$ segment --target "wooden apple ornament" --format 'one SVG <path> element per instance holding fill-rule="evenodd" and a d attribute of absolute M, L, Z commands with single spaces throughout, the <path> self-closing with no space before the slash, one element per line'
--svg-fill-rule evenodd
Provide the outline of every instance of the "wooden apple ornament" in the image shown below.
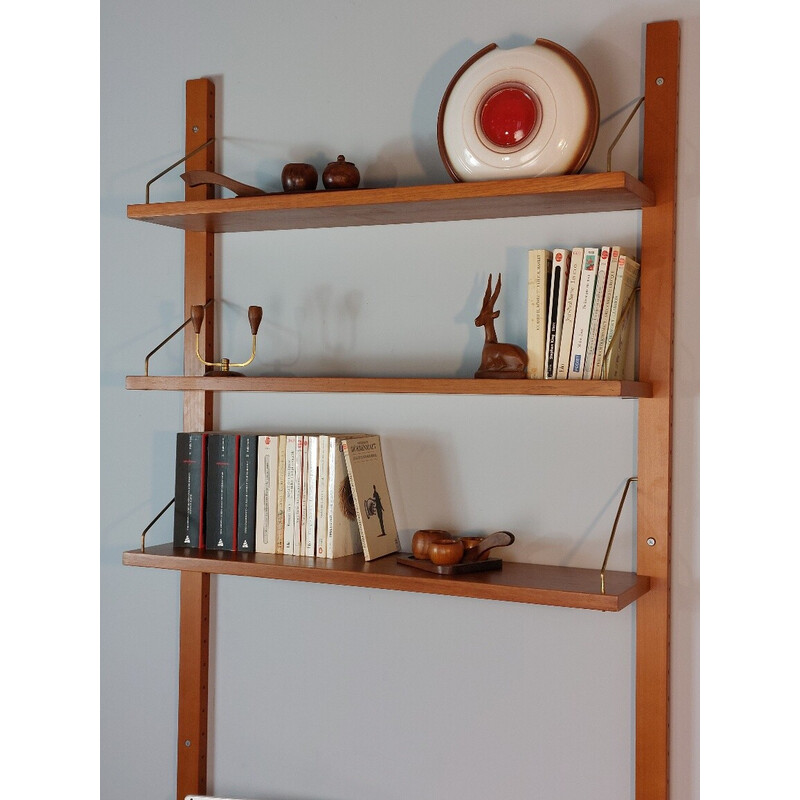
<path fill-rule="evenodd" d="M 318 174 L 316 169 L 313 165 L 306 163 L 288 163 L 283 167 L 281 178 L 283 188 L 285 192 L 302 192 L 315 190 L 318 182 Z"/>

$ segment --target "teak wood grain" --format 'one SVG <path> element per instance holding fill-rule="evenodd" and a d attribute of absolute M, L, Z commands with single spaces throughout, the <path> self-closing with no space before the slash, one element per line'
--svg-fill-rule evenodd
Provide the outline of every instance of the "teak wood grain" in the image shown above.
<path fill-rule="evenodd" d="M 128 217 L 191 231 L 219 232 L 257 231 L 397 224 L 642 209 L 653 203 L 653 193 L 647 186 L 623 171 L 603 173 L 403 187 L 270 194 L 264 196 L 128 205 Z"/>
<path fill-rule="evenodd" d="M 631 381 L 495 380 L 447 378 L 382 378 L 360 377 L 237 377 L 211 376 L 203 377 L 181 376 L 127 376 L 125 388 L 134 390 L 181 391 L 271 392 L 416 394 L 564 396 L 639 398 L 652 396 L 651 387 L 647 383 Z"/>
<path fill-rule="evenodd" d="M 205 794 L 207 790 L 209 621 L 211 587 L 209 574 L 182 572 L 181 576 L 176 799 L 181 800 L 190 794 Z M 207 232 L 187 231 L 184 235 L 184 311 L 187 319 L 194 304 L 203 304 L 214 296 L 215 236 Z M 186 101 L 185 152 L 189 153 L 215 136 L 215 87 L 209 79 L 195 79 L 186 82 Z M 183 427 L 185 431 L 213 429 L 213 395 L 203 391 L 187 391 L 184 395 Z M 205 368 L 197 359 L 194 329 L 188 325 L 184 339 L 184 370 L 186 375 L 202 375 Z M 215 166 L 215 148 L 211 144 L 187 160 L 187 168 L 213 170 Z M 200 335 L 200 352 L 210 359 L 214 341 L 213 308 Z M 203 200 L 213 196 L 210 186 L 185 186 L 186 201 Z"/>
<path fill-rule="evenodd" d="M 415 592 L 607 611 L 619 611 L 644 595 L 649 589 L 649 577 L 631 573 L 608 571 L 605 578 L 605 592 L 601 591 L 600 570 L 580 568 L 504 562 L 501 570 L 450 576 L 431 574 L 397 563 L 395 554 L 367 563 L 361 555 L 330 559 L 251 553 L 188 550 L 164 544 L 124 553 L 123 563 L 127 565 L 181 570 L 184 575 L 189 573 L 233 575 Z"/>
<path fill-rule="evenodd" d="M 670 684 L 669 677 L 670 639 L 670 589 L 673 343 L 678 101 L 680 28 L 676 20 L 649 24 L 646 35 L 645 104 L 643 166 L 643 178 L 655 193 L 656 203 L 642 212 L 640 343 L 640 377 L 653 386 L 653 396 L 639 403 L 637 525 L 637 568 L 651 576 L 651 591 L 637 607 L 636 727 L 636 795 L 639 800 L 667 800 L 669 793 Z"/>

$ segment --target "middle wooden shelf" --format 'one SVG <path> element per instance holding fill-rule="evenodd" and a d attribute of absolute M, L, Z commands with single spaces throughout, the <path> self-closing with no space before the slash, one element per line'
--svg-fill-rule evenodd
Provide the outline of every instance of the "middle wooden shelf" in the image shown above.
<path fill-rule="evenodd" d="M 610 380 L 529 380 L 445 378 L 375 377 L 303 377 L 281 376 L 252 377 L 198 376 L 127 376 L 125 386 L 131 390 L 179 391 L 197 391 L 315 393 L 435 394 L 454 395 L 517 395 L 595 397 L 652 398 L 652 386 L 646 382 Z"/>

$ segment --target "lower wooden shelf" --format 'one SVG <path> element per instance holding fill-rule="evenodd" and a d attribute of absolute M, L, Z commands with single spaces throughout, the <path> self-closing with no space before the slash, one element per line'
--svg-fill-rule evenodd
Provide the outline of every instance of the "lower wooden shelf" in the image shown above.
<path fill-rule="evenodd" d="M 123 565 L 185 571 L 385 589 L 605 611 L 620 611 L 650 590 L 650 578 L 632 573 L 607 570 L 605 576 L 605 592 L 601 591 L 600 571 L 592 569 L 506 562 L 501 570 L 452 576 L 435 575 L 397 563 L 396 554 L 366 563 L 361 555 L 330 559 L 278 555 L 233 553 L 176 548 L 171 544 L 162 544 L 123 553 Z"/>

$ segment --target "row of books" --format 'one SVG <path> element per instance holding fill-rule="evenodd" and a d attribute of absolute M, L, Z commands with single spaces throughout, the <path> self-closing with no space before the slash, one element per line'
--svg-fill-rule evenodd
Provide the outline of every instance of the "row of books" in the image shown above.
<path fill-rule="evenodd" d="M 529 250 L 527 372 L 531 379 L 595 379 L 618 380 L 633 376 L 626 375 L 628 341 L 632 336 L 633 302 L 640 272 L 640 264 L 620 246 L 605 245 L 598 247 L 582 247 Z"/>
<path fill-rule="evenodd" d="M 262 434 L 215 432 L 183 432 L 176 434 L 174 546 L 215 550 L 332 558 L 363 552 L 367 561 L 399 550 L 399 541 L 384 470 L 380 436 L 362 434 Z"/>

